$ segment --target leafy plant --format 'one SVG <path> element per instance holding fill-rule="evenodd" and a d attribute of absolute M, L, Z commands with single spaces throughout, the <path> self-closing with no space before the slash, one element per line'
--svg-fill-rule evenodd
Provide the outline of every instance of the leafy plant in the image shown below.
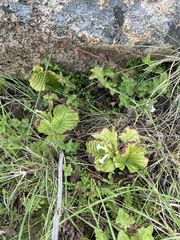
<path fill-rule="evenodd" d="M 86 145 L 87 145 L 87 150 L 94 158 L 95 167 L 99 171 L 109 172 L 113 172 L 117 168 L 123 171 L 126 166 L 130 173 L 136 172 L 141 169 L 145 168 L 147 166 L 148 160 L 145 156 L 146 150 L 144 146 L 140 145 L 139 135 L 137 131 L 128 127 L 127 127 L 122 134 L 118 137 L 116 132 L 113 127 L 111 131 L 106 128 L 99 134 L 94 134 L 93 136 L 96 140 L 89 141 Z M 124 147 L 120 152 L 118 149 L 118 138 L 124 143 Z"/>
<path fill-rule="evenodd" d="M 97 79 L 99 84 L 105 88 L 109 89 L 111 95 L 118 94 L 119 96 L 119 106 L 128 108 L 132 106 L 139 107 L 143 110 L 145 109 L 151 112 L 155 111 L 153 105 L 157 102 L 157 98 L 161 96 L 167 95 L 169 90 L 170 82 L 169 78 L 164 66 L 160 66 L 155 64 L 156 62 L 151 60 L 149 55 L 141 59 L 133 59 L 129 60 L 126 64 L 126 68 L 121 70 L 118 72 L 112 69 L 108 70 L 102 67 L 95 66 L 91 71 L 92 73 L 89 79 Z M 148 69 L 145 73 L 144 70 L 147 67 Z"/>
<path fill-rule="evenodd" d="M 119 224 L 120 228 L 121 228 L 118 234 L 118 240 L 122 240 L 120 239 L 127 240 L 154 240 L 153 235 L 152 237 L 153 230 L 153 226 L 149 226 L 146 228 L 143 227 L 139 229 L 136 229 L 136 233 L 135 234 L 131 234 L 130 230 L 131 226 L 135 224 L 135 220 L 127 213 L 126 213 L 124 209 L 120 208 L 118 212 L 118 214 L 116 220 L 116 224 Z"/>
<path fill-rule="evenodd" d="M 68 107 L 62 104 L 60 104 L 55 106 L 52 113 L 51 114 L 51 111 L 47 112 L 49 113 L 43 112 L 40 113 L 40 119 L 38 118 L 36 122 L 36 127 L 39 132 L 45 134 L 43 135 L 47 135 L 47 140 L 54 143 L 57 147 L 62 148 L 64 144 L 64 139 L 68 135 L 64 133 L 66 132 L 73 129 L 77 124 L 79 120 L 78 113 L 79 112 L 74 111 L 69 105 Z M 70 146 L 71 142 L 72 141 L 70 141 L 67 146 Z"/>
<path fill-rule="evenodd" d="M 5 115 L 0 115 L 0 145 L 1 149 L 0 151 L 3 151 L 3 159 L 5 156 L 5 158 L 11 155 L 12 154 L 16 154 L 24 145 L 26 141 L 30 138 L 32 133 L 30 129 L 29 131 L 29 120 L 27 119 L 19 120 L 16 118 L 11 118 L 9 113 Z M 18 137 L 14 137 L 14 133 L 16 136 Z M 7 149 L 8 151 L 5 150 Z"/>

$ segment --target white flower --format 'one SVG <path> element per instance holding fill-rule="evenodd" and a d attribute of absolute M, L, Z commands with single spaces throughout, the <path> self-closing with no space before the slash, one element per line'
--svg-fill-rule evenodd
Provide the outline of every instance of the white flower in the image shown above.
<path fill-rule="evenodd" d="M 153 105 L 150 111 L 152 113 L 156 111 L 156 110 Z"/>
<path fill-rule="evenodd" d="M 97 148 L 97 150 L 103 149 L 101 150 L 106 150 L 106 148 L 102 146 L 98 143 Z"/>
<path fill-rule="evenodd" d="M 107 153 L 103 158 L 99 159 L 99 163 L 102 164 L 104 163 L 104 160 L 108 157 Z"/>

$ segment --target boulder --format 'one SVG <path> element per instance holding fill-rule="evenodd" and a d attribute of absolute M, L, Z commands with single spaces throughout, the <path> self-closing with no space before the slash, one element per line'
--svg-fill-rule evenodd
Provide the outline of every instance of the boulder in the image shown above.
<path fill-rule="evenodd" d="M 49 58 L 61 66 L 73 71 L 88 72 L 94 65 L 112 62 L 121 65 L 124 60 L 132 56 L 139 57 L 147 53 L 160 56 L 178 49 L 180 44 L 180 20 L 179 16 L 180 8 L 179 0 L 1 0 L 0 5 L 0 71 L 1 75 L 11 74 L 20 76 L 30 72 L 34 65 L 38 65 L 42 64 L 45 58 Z"/>

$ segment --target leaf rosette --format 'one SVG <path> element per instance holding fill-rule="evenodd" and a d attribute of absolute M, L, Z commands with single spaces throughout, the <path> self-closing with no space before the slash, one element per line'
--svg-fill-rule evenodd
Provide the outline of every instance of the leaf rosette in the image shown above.
<path fill-rule="evenodd" d="M 124 131 L 119 137 L 119 138 L 124 144 L 124 146 L 120 153 L 118 149 L 118 139 L 117 133 L 113 128 L 111 131 L 106 128 L 100 133 L 92 135 L 97 140 L 93 140 L 87 143 L 87 150 L 94 158 L 94 162 L 95 166 L 98 171 L 109 172 L 113 172 L 117 167 L 121 170 L 128 169 L 130 173 L 136 172 L 146 167 L 148 163 L 148 159 L 144 156 L 147 152 L 144 146 L 140 144 L 140 140 L 138 132 L 134 129 L 127 127 Z"/>

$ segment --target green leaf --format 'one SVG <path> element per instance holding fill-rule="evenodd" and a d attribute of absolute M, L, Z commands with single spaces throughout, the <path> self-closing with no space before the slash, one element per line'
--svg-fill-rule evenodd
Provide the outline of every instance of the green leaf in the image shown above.
<path fill-rule="evenodd" d="M 63 171 L 63 172 L 66 177 L 71 176 L 73 170 L 71 164 L 65 165 L 64 163 L 63 165 L 63 169 L 62 167 Z"/>
<path fill-rule="evenodd" d="M 98 79 L 102 84 L 106 83 L 106 81 L 104 77 L 105 77 L 104 72 L 104 71 L 103 67 L 96 66 L 92 69 L 91 70 L 92 73 L 89 78 L 90 80 L 93 79 Z"/>
<path fill-rule="evenodd" d="M 44 71 L 42 67 L 37 65 L 35 66 L 34 66 L 32 74 L 29 81 L 30 82 L 30 86 L 37 91 L 44 91 L 46 87 L 46 83 L 47 84 L 52 87 L 57 87 L 59 85 L 58 80 L 59 80 L 59 76 L 55 73 L 49 70 L 48 71 Z"/>
<path fill-rule="evenodd" d="M 136 235 L 140 238 L 137 239 L 142 240 L 154 240 L 154 237 L 152 236 L 153 232 L 153 226 L 149 226 L 146 228 L 142 227 L 141 229 L 138 229 L 138 234 Z"/>
<path fill-rule="evenodd" d="M 123 74 L 122 79 L 123 81 L 120 86 L 121 92 L 123 92 L 123 94 L 127 94 L 128 96 L 132 96 L 134 93 L 134 89 L 137 84 L 135 80 L 133 78 L 129 78 L 127 74 Z"/>
<path fill-rule="evenodd" d="M 142 58 L 142 62 L 148 65 L 149 66 L 153 66 L 151 65 L 155 64 L 155 61 L 152 61 L 150 58 L 150 54 L 146 55 L 148 56 Z"/>
<path fill-rule="evenodd" d="M 38 125 L 37 130 L 41 133 L 45 134 L 46 135 L 53 135 L 53 130 L 51 124 L 48 120 L 41 120 L 39 126 Z"/>
<path fill-rule="evenodd" d="M 72 130 L 77 124 L 79 120 L 78 113 L 69 107 L 67 107 L 64 105 L 58 105 L 54 108 L 53 115 L 54 115 L 52 121 L 52 127 L 57 133 L 61 134 L 68 130 Z"/>
<path fill-rule="evenodd" d="M 41 91 L 39 90 L 44 91 L 45 89 L 45 85 L 44 72 L 42 67 L 37 65 L 33 67 L 33 72 L 29 81 L 30 81 L 30 86 L 37 91 Z"/>
<path fill-rule="evenodd" d="M 122 227 L 126 232 L 127 228 L 129 228 L 133 223 L 134 225 L 135 221 L 132 217 L 130 217 L 121 207 L 118 212 L 117 218 L 116 219 L 116 223 L 121 225 L 119 226 Z"/>
<path fill-rule="evenodd" d="M 122 230 L 120 230 L 118 234 L 118 239 L 116 240 L 130 240 L 128 235 Z"/>
<path fill-rule="evenodd" d="M 117 140 L 117 133 L 113 127 L 112 130 L 113 131 L 111 131 L 106 128 L 105 127 L 102 132 L 98 134 L 94 134 L 93 137 L 97 139 L 101 140 L 106 144 L 104 145 L 111 143 L 113 148 L 116 150 L 118 145 Z"/>
<path fill-rule="evenodd" d="M 117 141 L 117 132 L 116 132 L 113 127 L 112 131 L 111 131 L 106 128 L 102 130 L 104 131 L 97 134 L 94 134 L 93 137 L 101 141 L 94 140 L 96 141 L 91 141 L 86 144 L 87 148 L 87 151 L 95 158 L 94 160 L 95 166 L 98 171 L 110 172 L 114 171 L 115 167 L 113 160 L 117 151 L 118 144 Z"/>
<path fill-rule="evenodd" d="M 138 143 L 140 143 L 139 135 L 137 131 L 134 129 L 130 129 L 128 126 L 124 131 L 119 137 L 123 143 L 130 142 L 130 141 L 134 141 Z"/>
<path fill-rule="evenodd" d="M 135 143 L 127 143 L 124 148 L 121 154 L 121 156 L 120 158 L 116 157 L 114 160 L 115 166 L 120 169 L 123 170 L 126 166 L 131 174 L 132 173 L 139 171 L 139 170 L 144 168 L 147 166 L 148 160 L 144 155 L 146 153 L 146 149 L 142 146 L 138 145 Z"/>
<path fill-rule="evenodd" d="M 131 100 L 132 99 L 127 96 L 121 95 L 119 97 L 120 101 L 119 106 L 126 106 L 124 107 L 128 108 L 133 105 L 134 105 L 133 101 Z"/>
<path fill-rule="evenodd" d="M 107 236 L 101 229 L 95 228 L 95 234 L 96 240 L 108 240 L 108 237 Z"/>
<path fill-rule="evenodd" d="M 69 105 L 77 107 L 78 105 L 78 99 L 76 94 L 71 94 L 73 95 L 70 95 L 66 101 L 66 104 Z"/>
<path fill-rule="evenodd" d="M 94 161 L 95 166 L 97 171 L 110 172 L 114 171 L 115 167 L 115 166 L 113 162 L 113 156 L 114 152 L 111 144 L 107 145 L 103 142 L 99 143 L 98 141 L 91 141 L 87 143 L 86 144 L 87 148 L 87 152 L 88 152 L 95 158 Z"/>
<path fill-rule="evenodd" d="M 140 240 L 138 236 L 132 236 L 131 235 L 130 240 Z"/>
<path fill-rule="evenodd" d="M 141 98 L 146 97 L 146 96 L 151 94 L 152 90 L 151 92 L 152 86 L 152 81 L 146 81 L 148 82 L 144 81 L 141 81 L 139 85 L 137 86 L 136 91 L 138 97 Z"/>
<path fill-rule="evenodd" d="M 113 163 L 112 159 L 108 157 L 109 156 L 105 154 L 104 156 L 100 158 L 98 157 L 96 157 L 94 161 L 95 165 L 97 171 L 109 172 L 113 172 L 115 168 L 116 168 L 114 163 Z"/>
<path fill-rule="evenodd" d="M 71 140 L 70 140 L 65 144 L 64 145 L 65 149 L 65 153 L 71 154 L 75 154 L 77 150 L 78 146 L 79 148 L 79 143 L 78 142 L 74 142 Z"/>

